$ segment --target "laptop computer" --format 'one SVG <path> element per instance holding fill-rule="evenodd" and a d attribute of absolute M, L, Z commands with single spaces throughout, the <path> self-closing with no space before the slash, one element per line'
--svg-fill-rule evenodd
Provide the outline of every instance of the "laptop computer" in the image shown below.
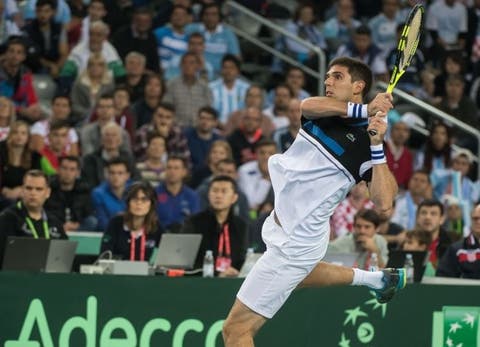
<path fill-rule="evenodd" d="M 103 232 L 79 231 L 69 231 L 68 234 L 69 240 L 79 242 L 76 251 L 76 255 L 99 255 L 100 253 L 101 245 L 103 236 Z"/>
<path fill-rule="evenodd" d="M 412 254 L 412 257 L 414 265 L 414 282 L 416 283 L 421 282 L 429 256 L 429 251 L 413 251 L 393 250 L 389 251 L 389 257 L 387 267 L 394 268 L 400 268 L 404 267 L 406 258 L 406 254 Z"/>
<path fill-rule="evenodd" d="M 7 238 L 3 263 L 3 270 L 18 271 L 48 272 L 65 273 L 70 273 L 77 245 L 77 242 L 68 240 L 55 240 L 39 239 L 20 237 L 10 237 Z"/>
<path fill-rule="evenodd" d="M 356 262 L 358 257 L 358 253 L 354 253 L 336 252 L 327 250 L 327 252 L 322 260 L 322 261 L 338 265 L 340 265 L 348 267 L 353 267 Z"/>
<path fill-rule="evenodd" d="M 203 235 L 199 234 L 178 234 L 167 233 L 162 234 L 154 266 L 158 269 L 166 268 L 175 269 L 192 269 L 194 265 Z"/>

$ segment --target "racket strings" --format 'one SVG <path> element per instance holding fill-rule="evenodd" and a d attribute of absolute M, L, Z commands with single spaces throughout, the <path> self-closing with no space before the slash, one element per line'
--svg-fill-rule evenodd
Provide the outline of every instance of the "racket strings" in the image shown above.
<path fill-rule="evenodd" d="M 418 10 L 410 23 L 407 30 L 406 29 L 404 45 L 403 56 L 400 62 L 400 69 L 402 69 L 410 64 L 410 62 L 413 57 L 415 53 L 420 39 L 420 35 L 422 19 L 422 12 Z"/>

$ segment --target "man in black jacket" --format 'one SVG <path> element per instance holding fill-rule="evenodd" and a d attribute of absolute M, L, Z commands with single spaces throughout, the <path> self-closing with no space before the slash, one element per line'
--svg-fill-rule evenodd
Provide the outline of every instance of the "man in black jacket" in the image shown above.
<path fill-rule="evenodd" d="M 56 9 L 56 1 L 52 0 L 38 0 L 35 5 L 36 9 L 36 18 L 25 27 L 24 31 L 29 40 L 29 59 L 27 59 L 27 63 L 34 72 L 38 72 L 47 71 L 54 78 L 58 76 L 59 72 L 65 61 L 68 55 L 68 49 L 67 36 L 64 27 L 59 23 L 55 22 L 54 18 Z"/>
<path fill-rule="evenodd" d="M 4 210 L 0 215 L 0 262 L 2 262 L 5 245 L 8 236 L 14 236 L 53 239 L 66 239 L 67 237 L 63 229 L 62 223 L 44 209 L 44 204 L 50 193 L 50 189 L 47 176 L 42 171 L 36 170 L 30 170 L 23 176 L 22 197 L 18 202 Z"/>
<path fill-rule="evenodd" d="M 200 268 L 206 251 L 212 250 L 215 260 L 215 269 L 217 274 L 221 277 L 237 277 L 245 259 L 248 240 L 247 241 L 248 234 L 247 225 L 245 221 L 233 213 L 232 207 L 238 199 L 237 188 L 235 180 L 228 176 L 216 176 L 211 180 L 208 193 L 209 207 L 203 211 L 190 217 L 186 222 L 182 230 L 183 233 L 196 233 L 203 234 L 202 240 L 195 263 L 195 268 Z"/>
<path fill-rule="evenodd" d="M 80 159 L 75 156 L 64 156 L 59 159 L 59 165 L 58 174 L 53 177 L 50 185 L 51 189 L 51 193 L 49 198 L 45 204 L 45 209 L 63 223 L 63 227 L 66 232 L 78 230 L 95 230 L 97 223 L 95 216 L 94 218 L 92 207 L 90 201 L 90 189 L 88 183 L 80 177 Z"/>
<path fill-rule="evenodd" d="M 439 264 L 436 274 L 438 276 L 463 278 L 480 279 L 480 204 L 477 204 L 471 214 L 471 231 L 470 235 L 448 247 Z"/>
<path fill-rule="evenodd" d="M 146 57 L 146 65 L 147 69 L 157 73 L 160 71 L 159 62 L 159 58 L 157 48 L 157 41 L 152 32 L 152 14 L 146 7 L 140 7 L 135 10 L 130 24 L 119 29 L 112 38 L 112 42 L 123 61 L 129 52 L 134 51 L 141 53 Z"/>

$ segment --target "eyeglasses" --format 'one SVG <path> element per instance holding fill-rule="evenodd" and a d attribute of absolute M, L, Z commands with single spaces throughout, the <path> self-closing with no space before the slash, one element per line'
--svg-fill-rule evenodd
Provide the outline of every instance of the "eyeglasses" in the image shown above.
<path fill-rule="evenodd" d="M 133 197 L 131 200 L 131 201 L 136 202 L 146 203 L 151 200 L 149 198 L 145 196 L 146 197 Z"/>

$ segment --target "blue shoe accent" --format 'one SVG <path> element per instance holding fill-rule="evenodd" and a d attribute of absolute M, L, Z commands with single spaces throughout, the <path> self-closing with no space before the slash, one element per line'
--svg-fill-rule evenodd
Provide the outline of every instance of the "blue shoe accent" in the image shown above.
<path fill-rule="evenodd" d="M 392 299 L 396 292 L 402 289 L 406 286 L 406 271 L 404 268 L 396 269 L 390 268 L 382 269 L 383 275 L 382 281 L 384 282 L 384 288 L 374 291 L 378 302 L 383 304 L 388 302 Z"/>

